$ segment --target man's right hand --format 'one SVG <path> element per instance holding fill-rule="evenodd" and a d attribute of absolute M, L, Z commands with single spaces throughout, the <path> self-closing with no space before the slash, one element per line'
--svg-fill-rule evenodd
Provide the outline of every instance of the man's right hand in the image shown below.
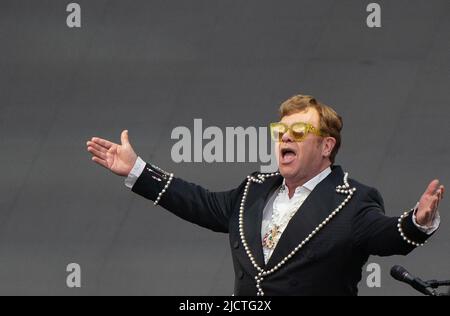
<path fill-rule="evenodd" d="M 93 155 L 92 160 L 98 164 L 108 169 L 119 176 L 127 177 L 131 171 L 137 160 L 137 156 L 129 142 L 128 131 L 124 130 L 121 135 L 121 145 L 113 143 L 107 140 L 96 137 L 87 142 L 87 150 Z"/>

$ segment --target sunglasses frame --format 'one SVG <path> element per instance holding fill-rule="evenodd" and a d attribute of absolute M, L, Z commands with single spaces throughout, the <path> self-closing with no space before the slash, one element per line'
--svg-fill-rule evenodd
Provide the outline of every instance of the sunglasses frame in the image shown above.
<path fill-rule="evenodd" d="M 304 122 L 296 122 L 290 125 L 285 124 L 287 123 L 277 122 L 275 122 L 270 124 L 270 128 L 271 138 L 276 142 L 281 142 L 282 140 L 283 135 L 287 132 L 289 132 L 296 142 L 302 142 L 309 135 L 307 134 L 312 134 L 320 137 L 324 137 L 327 135 L 321 131 L 312 125 L 312 124 Z M 295 137 L 295 133 L 292 128 L 296 125 L 301 125 L 305 127 L 305 131 L 304 136 L 300 137 L 302 138 Z M 286 131 L 282 134 L 280 133 L 281 137 L 280 135 L 276 140 L 274 136 L 273 130 L 275 126 L 283 126 L 285 130 Z"/>

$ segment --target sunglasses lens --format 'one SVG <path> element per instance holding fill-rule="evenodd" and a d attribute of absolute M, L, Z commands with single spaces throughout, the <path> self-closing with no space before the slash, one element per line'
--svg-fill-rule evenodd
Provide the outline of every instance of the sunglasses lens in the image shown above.
<path fill-rule="evenodd" d="M 285 134 L 287 130 L 285 126 L 283 124 L 273 123 L 270 127 L 271 131 L 271 135 L 273 140 L 277 142 L 280 141 L 281 141 L 283 135 Z"/>
<path fill-rule="evenodd" d="M 293 138 L 294 136 L 295 141 L 300 141 L 302 140 L 306 137 L 307 133 L 307 129 L 305 124 L 297 123 L 299 124 L 295 124 L 291 127 L 292 133 Z"/>

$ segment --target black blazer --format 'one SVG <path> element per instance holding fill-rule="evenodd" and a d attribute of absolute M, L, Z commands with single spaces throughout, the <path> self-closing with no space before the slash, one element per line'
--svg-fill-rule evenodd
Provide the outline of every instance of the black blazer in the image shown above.
<path fill-rule="evenodd" d="M 362 269 L 370 255 L 386 256 L 395 255 L 406 255 L 415 248 L 401 237 L 398 227 L 398 218 L 385 217 L 382 197 L 377 190 L 349 178 L 349 185 L 357 189 L 354 195 L 338 215 L 278 271 L 264 279 L 262 285 L 265 295 L 358 295 L 357 285 L 362 278 Z M 172 182 L 159 201 L 161 206 L 178 216 L 188 221 L 217 232 L 228 233 L 230 242 L 235 273 L 235 283 L 234 294 L 241 296 L 253 296 L 257 294 L 255 278 L 257 271 L 251 263 L 245 251 L 239 233 L 239 211 L 243 193 L 247 179 L 234 190 L 223 192 L 211 192 L 195 184 L 189 183 L 174 177 Z M 272 193 L 282 184 L 283 179 L 280 175 L 268 178 L 261 183 L 252 183 L 247 196 L 244 218 L 245 238 L 259 266 L 268 271 L 277 264 L 286 256 L 320 224 L 347 196 L 336 192 L 336 187 L 343 184 L 344 174 L 341 167 L 333 165 L 331 174 L 317 185 L 291 220 L 267 264 L 263 260 L 261 233 L 262 215 L 266 202 Z M 154 201 L 167 182 L 167 176 L 159 177 L 163 172 L 148 164 L 132 189 L 135 193 Z M 403 231 L 407 237 L 416 242 L 423 243 L 430 236 L 415 228 L 411 214 L 402 222 Z M 257 178 L 258 172 L 251 175 Z"/>

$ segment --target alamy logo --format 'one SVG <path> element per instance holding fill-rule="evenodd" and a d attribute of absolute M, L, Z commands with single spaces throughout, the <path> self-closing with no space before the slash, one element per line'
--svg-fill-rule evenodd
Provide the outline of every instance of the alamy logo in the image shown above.
<path fill-rule="evenodd" d="M 72 263 L 67 266 L 66 271 L 67 272 L 69 273 L 66 279 L 66 284 L 68 288 L 81 288 L 81 269 L 80 265 L 75 263 Z"/>
<path fill-rule="evenodd" d="M 375 263 L 370 263 L 369 265 L 368 263 L 366 270 L 369 274 L 366 280 L 367 287 L 370 288 L 380 288 L 381 286 L 381 268 L 379 264 Z"/>
<path fill-rule="evenodd" d="M 367 7 L 367 12 L 371 13 L 367 16 L 367 26 L 370 28 L 380 28 L 382 27 L 381 22 L 381 6 L 377 3 L 370 3 Z"/>
<path fill-rule="evenodd" d="M 70 14 L 67 16 L 66 23 L 69 28 L 81 28 L 81 6 L 77 3 L 71 3 L 67 5 L 66 11 Z"/>
<path fill-rule="evenodd" d="M 194 119 L 193 133 L 188 127 L 182 126 L 174 128 L 171 134 L 171 140 L 178 140 L 173 146 L 171 152 L 171 157 L 174 162 L 178 163 L 185 162 L 228 163 L 241 162 L 260 163 L 265 164 L 260 167 L 260 172 L 272 172 L 277 170 L 277 163 L 275 153 L 275 146 L 269 135 L 267 127 L 226 127 L 224 132 L 221 128 L 214 126 L 210 126 L 203 130 L 203 123 L 202 119 Z"/>

